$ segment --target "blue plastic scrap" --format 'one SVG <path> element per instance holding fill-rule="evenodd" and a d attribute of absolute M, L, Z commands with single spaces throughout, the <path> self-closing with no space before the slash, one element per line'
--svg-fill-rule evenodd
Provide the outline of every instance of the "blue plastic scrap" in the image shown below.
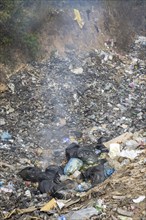
<path fill-rule="evenodd" d="M 58 220 L 67 220 L 65 216 L 60 216 L 59 215 Z"/>
<path fill-rule="evenodd" d="M 70 143 L 70 139 L 66 137 L 64 138 L 63 139 L 63 143 Z"/>
<path fill-rule="evenodd" d="M 1 140 L 3 141 L 7 141 L 11 139 L 12 137 L 12 136 L 7 130 L 5 133 L 4 131 L 1 135 Z"/>
<path fill-rule="evenodd" d="M 108 162 L 104 164 L 104 172 L 105 178 L 107 178 L 112 175 L 115 171 L 115 169 L 109 165 L 109 163 Z"/>
<path fill-rule="evenodd" d="M 0 181 L 0 189 L 2 187 L 4 183 L 2 182 L 4 181 Z"/>

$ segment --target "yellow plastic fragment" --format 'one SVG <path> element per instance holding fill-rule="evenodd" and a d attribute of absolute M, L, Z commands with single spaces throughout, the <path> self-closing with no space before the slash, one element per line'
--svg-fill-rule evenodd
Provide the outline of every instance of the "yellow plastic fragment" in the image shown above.
<path fill-rule="evenodd" d="M 74 8 L 74 13 L 75 17 L 74 20 L 76 20 L 80 28 L 82 29 L 84 25 L 84 23 L 81 17 L 79 10 L 75 9 Z"/>
<path fill-rule="evenodd" d="M 47 212 L 56 207 L 56 200 L 54 198 L 52 199 L 41 208 L 40 211 L 42 211 Z"/>

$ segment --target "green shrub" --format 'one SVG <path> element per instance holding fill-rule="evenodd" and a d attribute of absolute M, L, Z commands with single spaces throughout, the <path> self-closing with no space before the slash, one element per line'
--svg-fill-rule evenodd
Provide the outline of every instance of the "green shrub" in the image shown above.
<path fill-rule="evenodd" d="M 38 55 L 39 48 L 39 44 L 38 39 L 36 34 L 32 33 L 27 33 L 29 34 L 25 34 L 22 39 L 22 50 L 24 47 L 25 52 L 29 55 L 31 59 L 35 59 Z"/>

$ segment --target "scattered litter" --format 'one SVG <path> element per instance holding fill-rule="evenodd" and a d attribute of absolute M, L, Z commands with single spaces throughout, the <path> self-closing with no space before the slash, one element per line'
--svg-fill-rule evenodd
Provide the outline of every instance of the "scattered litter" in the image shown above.
<path fill-rule="evenodd" d="M 58 218 L 62 220 L 68 219 L 64 213 L 75 211 L 72 215 L 72 219 L 104 219 L 109 218 L 125 220 L 140 219 L 144 218 L 144 198 L 141 194 L 145 195 L 144 188 L 145 160 L 144 153 L 139 154 L 145 147 L 144 134 L 134 134 L 135 131 L 144 127 L 145 111 L 144 104 L 145 62 L 142 51 L 136 52 L 132 43 L 129 54 L 116 54 L 113 47 L 114 39 L 109 39 L 107 45 L 111 50 L 102 51 L 98 49 L 90 51 L 86 47 L 83 53 L 76 53 L 82 48 L 78 48 L 77 38 L 87 38 L 85 29 L 90 25 L 95 36 L 99 30 L 100 22 L 94 21 L 95 7 L 89 8 L 90 16 L 84 29 L 81 11 L 74 9 L 75 19 L 73 26 L 80 31 L 74 35 L 76 39 L 76 46 L 70 38 L 64 47 L 67 57 L 61 56 L 55 51 L 48 60 L 31 62 L 24 69 L 9 77 L 8 82 L 9 90 L 1 95 L 0 101 L 1 111 L 0 123 L 2 127 L 0 131 L 0 143 L 2 162 L 0 162 L 1 176 L 0 189 L 2 201 L 2 213 L 13 219 L 33 218 L 44 219 Z M 63 147 L 73 142 L 84 150 L 71 151 L 66 158 L 63 154 Z M 84 163 L 80 170 L 76 164 L 70 165 L 68 176 L 64 175 L 64 171 L 70 163 L 70 159 L 73 155 Z M 50 171 L 47 177 L 45 167 L 51 164 L 56 165 L 62 165 L 63 173 Z M 15 174 L 26 166 L 38 166 L 40 171 L 30 169 L 30 173 L 24 172 L 21 179 Z M 86 206 L 95 206 L 96 212 L 89 217 Z M 109 155 L 98 148 L 104 142 L 110 151 Z M 145 38 L 138 38 L 137 46 L 145 46 Z M 8 130 L 12 136 L 9 140 L 7 135 L 1 139 L 1 133 Z M 108 136 L 110 141 L 105 140 L 98 144 L 98 138 L 102 136 Z M 99 166 L 100 158 L 106 158 L 109 164 L 105 163 Z M 16 209 L 9 213 L 7 211 L 19 207 L 24 208 L 23 210 Z M 59 20 L 66 11 L 62 10 L 59 15 Z M 99 199 L 96 203 L 97 198 L 104 198 L 103 204 Z M 53 196 L 56 201 L 51 202 Z M 42 187 L 39 193 L 40 182 Z M 122 134 L 125 130 L 130 132 Z M 28 212 L 33 212 L 30 217 Z M 58 18 L 55 12 L 55 20 Z M 28 179 L 32 182 L 24 182 Z M 96 216 L 101 212 L 102 216 Z M 40 208 L 45 209 L 40 212 Z M 120 136 L 111 140 L 120 134 Z M 91 152 L 94 147 L 94 153 Z M 140 53 L 139 58 L 136 56 Z M 136 160 L 131 161 L 134 157 Z M 87 175 L 83 176 L 86 171 Z M 70 24 L 70 20 L 66 23 Z"/>
<path fill-rule="evenodd" d="M 133 218 L 125 216 L 119 215 L 118 214 L 118 218 L 121 220 L 133 220 Z M 116 217 L 116 219 L 117 219 L 117 218 Z"/>
<path fill-rule="evenodd" d="M 77 186 L 76 191 L 81 192 L 83 192 L 88 190 L 93 186 L 91 184 L 86 182 L 83 182 Z"/>
<path fill-rule="evenodd" d="M 77 179 L 81 174 L 82 173 L 78 170 L 76 170 L 72 175 L 72 177 Z"/>
<path fill-rule="evenodd" d="M 8 88 L 5 84 L 1 83 L 0 84 L 0 93 L 4 92 L 8 90 Z"/>
<path fill-rule="evenodd" d="M 90 141 L 97 143 L 97 137 L 93 134 L 96 133 L 98 131 L 98 127 L 96 126 L 94 126 L 89 132 L 88 134 L 90 139 L 92 140 Z"/>
<path fill-rule="evenodd" d="M 64 200 L 56 200 L 56 202 L 60 210 L 65 206 L 66 201 Z"/>
<path fill-rule="evenodd" d="M 4 131 L 1 135 L 1 140 L 4 141 L 10 141 L 8 140 L 12 139 L 12 135 L 7 131 L 5 133 Z"/>
<path fill-rule="evenodd" d="M 63 139 L 63 143 L 70 143 L 70 139 L 66 137 L 64 138 Z"/>
<path fill-rule="evenodd" d="M 0 118 L 0 126 L 7 124 L 6 123 L 4 118 Z"/>
<path fill-rule="evenodd" d="M 37 208 L 34 206 L 30 207 L 29 207 L 25 209 L 15 209 L 10 212 L 9 212 L 4 215 L 4 219 L 8 219 L 14 214 L 23 214 L 32 212 L 36 210 Z"/>
<path fill-rule="evenodd" d="M 4 192 L 5 193 L 12 193 L 13 191 L 13 189 L 9 189 L 8 187 L 1 187 L 0 189 L 0 193 Z"/>
<path fill-rule="evenodd" d="M 108 149 L 110 146 L 110 144 L 115 143 L 120 144 L 124 142 L 127 142 L 125 141 L 131 138 L 133 134 L 131 132 L 127 132 L 109 141 L 104 143 L 104 144 Z"/>
<path fill-rule="evenodd" d="M 4 181 L 0 181 L 0 187 L 2 187 L 4 183 L 2 182 Z"/>
<path fill-rule="evenodd" d="M 64 118 L 60 118 L 58 124 L 57 122 L 57 126 L 61 126 L 62 127 L 66 125 L 66 119 Z"/>
<path fill-rule="evenodd" d="M 77 211 L 74 211 L 66 215 L 65 215 L 67 219 L 74 220 L 89 219 L 90 219 L 90 217 L 94 215 L 97 216 L 100 212 L 95 209 L 97 208 L 89 207 L 87 208 L 81 209 Z"/>
<path fill-rule="evenodd" d="M 10 188 L 13 192 L 15 189 L 13 182 L 10 181 L 7 186 L 9 190 Z"/>
<path fill-rule="evenodd" d="M 144 196 L 139 196 L 138 198 L 134 199 L 133 200 L 134 203 L 139 203 L 143 201 L 146 197 Z"/>
<path fill-rule="evenodd" d="M 54 198 L 52 199 L 41 208 L 40 211 L 46 212 L 50 211 L 50 210 L 55 208 L 56 206 L 56 200 Z"/>
<path fill-rule="evenodd" d="M 129 83 L 129 87 L 133 89 L 135 88 L 136 84 L 134 82 L 130 82 L 132 83 Z"/>
<path fill-rule="evenodd" d="M 108 177 L 112 175 L 115 171 L 115 169 L 111 167 L 108 163 L 107 161 L 105 164 L 104 162 L 104 173 L 105 177 Z"/>
<path fill-rule="evenodd" d="M 128 217 L 132 217 L 134 213 L 131 211 L 126 210 L 119 208 L 117 209 L 117 213 Z"/>
<path fill-rule="evenodd" d="M 15 169 L 13 166 L 2 161 L 0 161 L 0 167 L 7 167 L 12 170 L 16 170 Z"/>
<path fill-rule="evenodd" d="M 26 196 L 30 198 L 31 198 L 31 194 L 30 190 L 26 190 L 25 193 Z"/>
<path fill-rule="evenodd" d="M 120 152 L 120 144 L 116 143 L 111 143 L 109 146 L 110 151 L 109 152 L 109 156 L 113 159 L 118 156 L 119 158 Z"/>
<path fill-rule="evenodd" d="M 83 68 L 82 67 L 78 67 L 80 68 L 71 69 L 71 73 L 72 72 L 75 74 L 82 74 L 83 72 Z"/>
<path fill-rule="evenodd" d="M 119 156 L 131 159 L 132 160 L 136 158 L 137 156 L 143 152 L 143 150 L 124 150 L 122 151 L 121 151 Z"/>
<path fill-rule="evenodd" d="M 12 83 L 8 83 L 8 86 L 12 92 L 13 95 L 15 92 L 15 85 Z"/>
<path fill-rule="evenodd" d="M 76 170 L 80 170 L 83 165 L 83 164 L 82 160 L 81 160 L 77 158 L 71 158 L 66 165 L 64 169 L 64 173 L 65 175 L 69 175 L 73 174 Z"/>
<path fill-rule="evenodd" d="M 74 8 L 74 13 L 75 17 L 74 20 L 77 21 L 78 24 L 81 29 L 83 28 L 84 24 L 84 23 L 81 17 L 79 10 L 75 9 Z"/>
<path fill-rule="evenodd" d="M 135 42 L 136 44 L 140 44 L 144 46 L 146 46 L 146 37 L 144 36 L 138 36 L 136 41 Z"/>
<path fill-rule="evenodd" d="M 59 220 L 67 220 L 65 216 L 61 215 L 63 216 L 59 216 L 58 219 Z"/>
<path fill-rule="evenodd" d="M 137 141 L 133 140 L 127 140 L 125 144 L 127 149 L 129 150 L 133 150 L 136 149 L 139 145 L 139 143 Z"/>
<path fill-rule="evenodd" d="M 106 208 L 106 205 L 105 205 L 103 200 L 102 199 L 98 199 L 96 203 L 95 208 L 98 210 L 96 211 L 101 211 Z"/>

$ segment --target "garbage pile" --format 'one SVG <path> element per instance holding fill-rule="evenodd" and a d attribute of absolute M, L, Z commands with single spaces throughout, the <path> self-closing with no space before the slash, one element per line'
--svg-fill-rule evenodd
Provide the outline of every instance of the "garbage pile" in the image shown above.
<path fill-rule="evenodd" d="M 101 155 L 109 152 L 109 150 L 99 141 L 97 145 L 94 146 L 92 145 L 81 147 L 78 144 L 74 143 L 71 144 L 67 147 L 65 152 L 66 154 L 67 163 L 63 165 L 57 166 L 59 165 L 50 165 L 46 168 L 44 172 L 38 167 L 27 167 L 23 169 L 18 173 L 24 181 L 29 181 L 33 183 L 38 183 L 38 190 L 42 193 L 49 193 L 53 197 L 60 199 L 69 199 L 71 194 L 74 191 L 79 192 L 83 192 L 88 190 L 93 187 L 102 182 L 107 178 L 114 172 L 114 168 L 110 167 L 106 159 L 100 159 Z"/>
<path fill-rule="evenodd" d="M 65 59 L 56 53 L 49 59 L 41 62 L 33 62 L 10 77 L 7 91 L 2 93 L 0 101 L 1 108 L 0 125 L 0 149 L 1 159 L 0 164 L 1 172 L 0 189 L 2 205 L 0 218 L 16 220 L 28 220 L 32 218 L 56 220 L 60 217 L 74 220 L 93 217 L 98 218 L 100 212 L 102 220 L 112 219 L 129 220 L 138 220 L 145 215 L 145 159 L 145 140 L 146 134 L 143 130 L 145 126 L 145 73 L 146 69 L 144 53 L 146 38 L 137 38 L 141 40 L 134 42 L 131 53 L 124 56 L 112 50 L 94 50 L 77 56 L 72 49 Z M 100 136 L 109 137 L 110 141 L 97 140 Z M 64 151 L 66 147 L 66 161 L 64 161 Z"/>

